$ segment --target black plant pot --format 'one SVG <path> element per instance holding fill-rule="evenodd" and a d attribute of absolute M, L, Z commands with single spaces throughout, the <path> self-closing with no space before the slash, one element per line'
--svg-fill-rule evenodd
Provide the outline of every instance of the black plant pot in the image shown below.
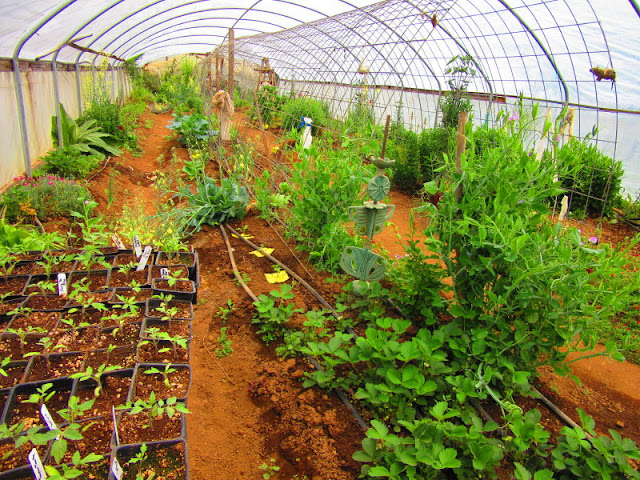
<path fill-rule="evenodd" d="M 172 318 L 172 319 L 189 320 L 193 320 L 193 306 L 191 302 L 178 300 L 172 300 L 168 303 L 170 308 L 176 306 L 188 313 L 184 313 Z M 150 317 L 156 318 L 160 318 L 164 316 L 160 311 L 154 310 L 162 304 L 162 300 L 154 298 L 147 300 L 145 316 Z"/>
<path fill-rule="evenodd" d="M 154 278 L 151 285 L 154 294 L 172 295 L 174 299 L 188 301 L 195 304 L 197 301 L 197 291 L 195 283 L 190 280 L 177 280 L 173 286 L 168 284 L 170 280 Z"/>
<path fill-rule="evenodd" d="M 187 444 L 185 441 L 165 441 L 163 442 L 150 442 L 146 444 L 147 450 L 147 456 L 150 462 L 154 462 L 160 455 L 164 460 L 164 467 L 157 466 L 153 463 L 141 466 L 148 468 L 156 473 L 156 476 L 178 480 L 189 480 L 189 474 Z M 122 480 L 135 480 L 138 464 L 127 465 L 128 461 L 140 452 L 141 445 L 118 446 L 112 451 L 111 464 L 116 458 L 125 471 Z M 170 471 L 177 472 L 179 469 L 180 473 L 172 476 L 167 475 Z M 109 480 L 116 480 L 111 469 L 109 477 Z M 161 470 L 166 467 L 169 470 Z"/>
<path fill-rule="evenodd" d="M 157 398 L 169 398 L 174 396 L 180 401 L 186 403 L 192 380 L 192 371 L 190 365 L 186 364 L 149 363 L 137 363 L 128 394 L 127 401 L 133 402 L 140 397 L 137 392 L 141 391 L 139 387 L 145 382 L 145 377 L 153 375 L 155 380 L 162 382 L 163 378 L 162 374 L 151 374 L 145 373 L 150 369 L 155 368 L 163 372 L 167 367 L 183 374 L 187 371 L 188 377 L 187 384 L 178 390 L 171 382 L 173 375 L 169 374 L 169 381 L 172 387 L 167 387 L 162 383 L 162 388 L 157 391 L 154 389 Z M 147 396 L 142 394 L 142 396 L 146 401 Z M 143 387 L 142 390 L 148 390 Z"/>

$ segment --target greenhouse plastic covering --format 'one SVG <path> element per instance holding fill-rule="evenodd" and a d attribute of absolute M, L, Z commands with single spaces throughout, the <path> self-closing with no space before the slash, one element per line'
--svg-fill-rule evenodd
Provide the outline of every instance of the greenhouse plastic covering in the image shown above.
<path fill-rule="evenodd" d="M 23 2 L 1 0 L 0 58 L 28 60 L 56 60 L 61 63 L 98 65 L 105 58 L 114 65 L 140 54 L 142 63 L 182 53 L 226 53 L 229 28 L 234 30 L 236 58 L 255 63 L 266 57 L 281 79 L 355 85 L 360 79 L 358 71 L 364 64 L 369 72 L 369 84 L 440 93 L 447 88 L 444 72 L 451 57 L 470 56 L 478 73 L 468 91 L 482 93 L 491 102 L 499 97 L 514 98 L 521 94 L 529 98 L 577 106 L 587 112 L 578 116 L 578 132 L 583 135 L 597 123 L 606 150 L 624 160 L 629 178 L 640 179 L 637 165 L 629 161 L 640 152 L 638 136 L 640 101 L 640 37 L 637 32 L 640 21 L 640 8 L 635 0 L 391 0 L 382 2 L 329 0 L 316 1 L 292 0 L 170 0 L 68 1 L 34 0 Z M 616 81 L 598 80 L 591 70 L 595 67 L 612 68 L 616 73 Z M 70 47 L 69 42 L 113 57 L 107 57 Z"/>

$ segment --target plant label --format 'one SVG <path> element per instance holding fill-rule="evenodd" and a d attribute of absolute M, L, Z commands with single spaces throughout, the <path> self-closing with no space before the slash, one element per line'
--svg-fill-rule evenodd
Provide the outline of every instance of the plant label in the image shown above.
<path fill-rule="evenodd" d="M 47 477 L 42 462 L 36 449 L 35 448 L 30 451 L 28 455 L 28 459 L 35 476 L 36 480 L 45 480 Z"/>
<path fill-rule="evenodd" d="M 66 296 L 68 292 L 67 291 L 67 281 L 66 274 L 62 273 L 58 273 L 57 275 L 58 295 L 61 296 Z"/>
<path fill-rule="evenodd" d="M 168 268 L 161 268 L 160 270 L 160 274 L 162 279 L 167 279 L 169 276 L 169 272 Z"/>
<path fill-rule="evenodd" d="M 137 236 L 134 236 L 133 241 L 134 252 L 136 256 L 136 257 L 140 257 L 142 254 L 142 249 L 140 241 L 139 235 L 135 235 Z"/>
<path fill-rule="evenodd" d="M 47 407 L 43 404 L 40 409 L 40 412 L 43 419 L 45 423 L 50 430 L 55 430 L 57 427 Z"/>
<path fill-rule="evenodd" d="M 118 458 L 114 458 L 111 469 L 112 473 L 116 480 L 122 480 L 123 476 L 123 472 L 122 468 L 117 459 Z"/>
<path fill-rule="evenodd" d="M 116 446 L 119 446 L 119 436 L 118 432 L 116 414 L 114 405 L 112 405 L 112 418 L 114 427 L 115 439 Z"/>
<path fill-rule="evenodd" d="M 119 250 L 125 250 L 126 248 L 119 236 L 117 234 L 113 234 L 111 238 L 114 245 Z"/>
<path fill-rule="evenodd" d="M 144 269 L 147 263 L 152 251 L 152 247 L 150 246 L 146 246 L 143 253 L 138 266 L 137 265 L 136 271 L 140 271 Z"/>

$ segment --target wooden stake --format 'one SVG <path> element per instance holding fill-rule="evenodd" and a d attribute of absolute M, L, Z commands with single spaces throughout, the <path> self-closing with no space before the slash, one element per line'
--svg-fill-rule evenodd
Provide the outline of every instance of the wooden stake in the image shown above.
<path fill-rule="evenodd" d="M 228 37 L 229 35 L 229 47 L 228 80 L 228 86 L 227 90 L 229 94 L 233 99 L 234 95 L 234 34 L 234 30 L 230 27 Z"/>
<path fill-rule="evenodd" d="M 219 53 L 216 53 L 215 58 L 215 78 L 216 92 L 220 90 L 221 86 L 220 82 L 221 78 L 221 59 Z"/>
<path fill-rule="evenodd" d="M 464 111 L 459 113 L 458 129 L 457 134 L 456 168 L 459 174 L 463 173 L 461 162 L 462 155 L 464 154 L 466 147 L 465 127 L 468 121 L 469 113 Z M 463 193 L 463 187 L 461 182 L 457 187 L 455 193 L 456 202 L 459 202 Z"/>
<path fill-rule="evenodd" d="M 387 115 L 384 133 L 382 148 L 381 157 L 385 158 L 387 143 L 389 133 L 391 117 L 390 115 Z"/>

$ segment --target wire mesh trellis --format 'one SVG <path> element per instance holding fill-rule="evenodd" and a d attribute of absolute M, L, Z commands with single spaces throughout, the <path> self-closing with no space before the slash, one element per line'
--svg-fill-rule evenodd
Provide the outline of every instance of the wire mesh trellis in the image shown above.
<path fill-rule="evenodd" d="M 445 73 L 449 61 L 457 56 L 470 58 L 477 73 L 468 86 L 476 125 L 495 125 L 497 112 L 502 109 L 514 109 L 521 96 L 531 104 L 536 103 L 554 119 L 567 113 L 566 107 L 572 108 L 571 134 L 583 139 L 598 126 L 592 141 L 612 157 L 616 155 L 618 120 L 616 83 L 598 82 L 591 71 L 594 66 L 613 67 L 606 37 L 591 3 L 587 1 L 536 0 L 513 2 L 497 0 L 461 1 L 457 0 L 423 1 L 392 0 L 383 2 L 278 32 L 235 38 L 235 60 L 250 70 L 266 57 L 279 76 L 279 90 L 312 97 L 329 103 L 333 118 L 343 120 L 365 94 L 378 124 L 382 124 L 387 115 L 400 119 L 407 128 L 416 131 L 440 125 L 440 102 L 448 87 Z M 605 199 L 592 194 L 590 185 L 587 191 L 567 185 L 574 195 L 584 195 L 584 203 L 600 202 L 603 212 Z M 226 43 L 211 54 L 226 58 L 228 51 Z M 251 76 L 239 80 L 245 91 L 252 82 Z M 541 116 L 534 129 L 542 131 L 545 115 Z"/>

